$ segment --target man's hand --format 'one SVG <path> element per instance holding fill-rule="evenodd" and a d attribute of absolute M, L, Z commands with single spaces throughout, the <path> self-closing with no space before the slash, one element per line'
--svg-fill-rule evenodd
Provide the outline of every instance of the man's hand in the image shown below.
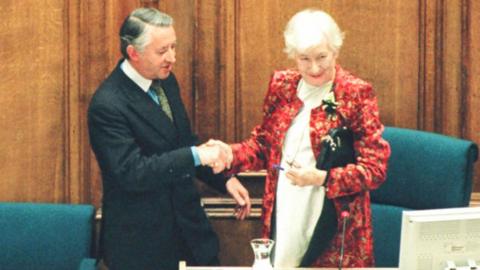
<path fill-rule="evenodd" d="M 210 139 L 210 141 L 197 147 L 197 151 L 200 158 L 201 165 L 206 165 L 212 168 L 214 173 L 219 173 L 227 168 L 229 170 L 232 159 L 233 159 L 231 150 L 229 147 L 227 148 L 217 143 L 212 143 Z"/>
<path fill-rule="evenodd" d="M 251 203 L 248 191 L 245 188 L 236 177 L 232 177 L 227 181 L 226 186 L 228 193 L 233 197 L 237 204 L 235 212 L 236 218 L 240 220 L 244 220 L 250 213 L 251 207 Z"/>
<path fill-rule="evenodd" d="M 308 185 L 321 186 L 325 181 L 327 171 L 319 170 L 314 167 L 305 168 L 296 163 L 287 170 L 286 175 L 293 185 L 302 186 L 310 186 Z"/>
<path fill-rule="evenodd" d="M 210 139 L 206 144 L 206 145 L 211 146 L 216 146 L 220 147 L 222 151 L 226 154 L 227 158 L 226 162 L 228 163 L 227 169 L 228 168 L 230 168 L 231 163 L 233 160 L 233 152 L 230 146 L 230 145 L 227 144 L 219 140 Z"/>

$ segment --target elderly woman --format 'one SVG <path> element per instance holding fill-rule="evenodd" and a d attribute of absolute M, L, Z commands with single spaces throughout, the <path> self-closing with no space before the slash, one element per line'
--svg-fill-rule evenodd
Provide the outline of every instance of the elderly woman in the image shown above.
<path fill-rule="evenodd" d="M 339 266 L 343 227 L 342 210 L 350 211 L 344 234 L 344 253 L 342 265 L 346 267 L 369 267 L 374 265 L 370 199 L 369 190 L 377 188 L 384 182 L 390 150 L 388 143 L 381 138 L 384 126 L 380 123 L 376 97 L 371 85 L 341 68 L 336 62 L 343 40 L 343 35 L 336 23 L 327 13 L 319 10 L 304 10 L 293 16 L 286 26 L 284 36 L 287 56 L 295 60 L 297 68 L 277 71 L 272 76 L 263 107 L 263 122 L 254 128 L 250 138 L 241 143 L 231 145 L 234 157 L 230 173 L 251 170 L 267 169 L 267 173 L 263 203 L 263 236 L 274 238 L 273 264 L 277 267 L 318 266 L 333 267 Z M 322 139 L 330 130 L 344 125 L 353 132 L 355 161 L 344 166 L 333 168 L 327 171 L 316 169 L 317 158 L 322 149 Z M 334 229 L 330 238 L 328 224 L 334 224 Z"/>

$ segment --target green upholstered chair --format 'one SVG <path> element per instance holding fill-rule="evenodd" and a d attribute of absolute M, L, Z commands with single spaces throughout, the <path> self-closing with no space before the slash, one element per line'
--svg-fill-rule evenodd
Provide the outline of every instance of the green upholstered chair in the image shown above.
<path fill-rule="evenodd" d="M 23 203 L 16 203 L 0 202 L 0 269 L 5 270 L 16 269 L 47 270 L 74 270 L 79 269 L 82 260 L 91 257 L 92 253 L 94 229 L 94 207 L 89 205 Z M 89 264 L 84 262 L 84 269 L 95 269 L 95 264 Z"/>
<path fill-rule="evenodd" d="M 374 251 L 376 259 L 376 267 L 398 267 L 402 211 L 408 209 L 432 209 L 458 207 L 464 207 L 469 205 L 472 188 L 472 179 L 474 164 L 478 157 L 478 148 L 473 142 L 428 132 L 392 127 L 386 127 L 383 137 L 391 144 L 391 156 L 389 162 L 386 182 L 378 189 L 371 192 L 374 245 Z"/>

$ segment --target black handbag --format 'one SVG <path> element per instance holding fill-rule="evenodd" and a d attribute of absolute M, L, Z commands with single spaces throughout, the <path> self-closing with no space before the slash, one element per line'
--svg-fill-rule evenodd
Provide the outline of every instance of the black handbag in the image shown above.
<path fill-rule="evenodd" d="M 355 163 L 355 154 L 353 146 L 353 132 L 348 128 L 344 126 L 331 129 L 322 141 L 322 148 L 317 160 L 316 168 L 322 170 L 328 171 L 332 168 L 345 166 L 350 163 Z M 309 267 L 330 245 L 332 240 L 337 232 L 338 224 L 336 211 L 332 200 L 325 195 L 322 213 L 317 223 L 308 247 L 300 264 L 301 267 Z M 344 207 L 348 208 L 348 198 L 343 198 L 344 202 Z"/>
<path fill-rule="evenodd" d="M 342 167 L 350 163 L 355 163 L 355 153 L 353 145 L 353 132 L 348 128 L 344 126 L 336 128 L 330 129 L 327 135 L 323 138 L 322 143 L 322 148 L 317 160 L 316 168 L 327 171 L 333 168 L 338 167 Z"/>

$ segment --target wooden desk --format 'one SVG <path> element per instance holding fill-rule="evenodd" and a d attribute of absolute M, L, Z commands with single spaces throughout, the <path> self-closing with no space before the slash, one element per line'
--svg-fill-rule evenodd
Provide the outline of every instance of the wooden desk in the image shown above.
<path fill-rule="evenodd" d="M 179 270 L 250 270 L 253 268 L 249 267 L 190 267 L 186 266 L 185 262 L 180 262 L 179 265 Z M 274 268 L 274 270 L 338 270 L 338 268 Z M 398 268 L 341 268 L 344 270 L 398 270 Z"/>

